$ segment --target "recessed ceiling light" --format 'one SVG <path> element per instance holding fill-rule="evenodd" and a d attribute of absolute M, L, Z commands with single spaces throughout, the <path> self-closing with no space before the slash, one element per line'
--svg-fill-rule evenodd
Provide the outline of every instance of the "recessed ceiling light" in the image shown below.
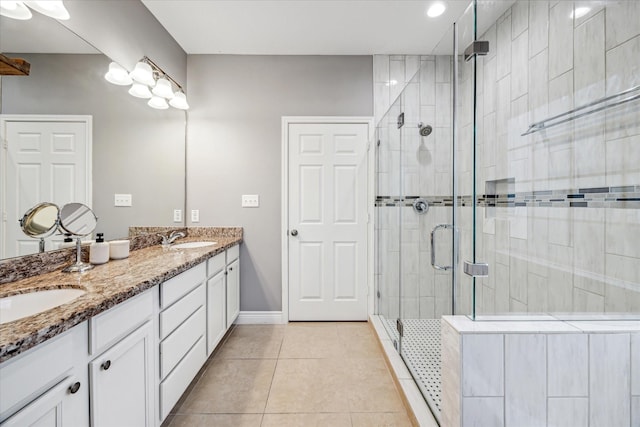
<path fill-rule="evenodd" d="M 576 7 L 572 13 L 570 14 L 570 18 L 574 18 L 576 19 L 580 18 L 584 16 L 592 10 L 590 9 L 592 8 L 584 6 L 586 7 Z"/>
<path fill-rule="evenodd" d="M 426 14 L 430 17 L 437 17 L 443 14 L 446 9 L 446 7 L 443 3 L 437 2 L 430 6 Z"/>

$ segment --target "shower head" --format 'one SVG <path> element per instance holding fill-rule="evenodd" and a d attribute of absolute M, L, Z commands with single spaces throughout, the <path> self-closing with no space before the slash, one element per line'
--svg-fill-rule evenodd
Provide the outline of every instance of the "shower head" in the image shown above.
<path fill-rule="evenodd" d="M 432 132 L 432 126 L 428 125 L 424 125 L 421 121 L 418 125 L 420 135 L 424 137 L 425 136 L 429 136 Z"/>

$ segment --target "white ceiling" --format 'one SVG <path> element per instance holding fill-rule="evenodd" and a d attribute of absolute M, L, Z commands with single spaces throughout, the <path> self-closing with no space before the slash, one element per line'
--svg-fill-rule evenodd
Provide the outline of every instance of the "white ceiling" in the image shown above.
<path fill-rule="evenodd" d="M 443 15 L 437 18 L 430 18 L 425 14 L 428 8 L 436 0 L 368 0 L 231 0 L 141 0 L 145 5 L 188 54 L 327 55 L 416 54 L 430 54 L 446 32 L 470 4 L 470 0 L 446 0 L 447 9 Z"/>

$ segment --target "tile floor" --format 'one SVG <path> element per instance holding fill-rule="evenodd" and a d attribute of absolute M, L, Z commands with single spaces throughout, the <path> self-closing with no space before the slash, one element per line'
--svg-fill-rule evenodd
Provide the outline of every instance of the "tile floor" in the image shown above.
<path fill-rule="evenodd" d="M 367 322 L 340 323 L 290 323 L 286 325 L 237 325 L 208 361 L 163 425 L 173 427 L 225 426 L 234 427 L 283 427 L 287 426 L 318 427 L 322 426 L 341 427 L 411 426 L 410 420 L 387 366 L 372 328 Z"/>

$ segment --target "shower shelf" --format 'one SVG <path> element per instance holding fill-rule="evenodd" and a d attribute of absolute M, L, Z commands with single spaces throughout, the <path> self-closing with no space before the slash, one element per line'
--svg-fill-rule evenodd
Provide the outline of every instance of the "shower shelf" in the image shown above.
<path fill-rule="evenodd" d="M 525 136 L 564 123 L 619 105 L 635 100 L 640 98 L 640 85 L 618 93 L 614 95 L 608 96 L 576 108 L 561 114 L 543 120 L 530 125 L 526 132 L 520 136 Z"/>

